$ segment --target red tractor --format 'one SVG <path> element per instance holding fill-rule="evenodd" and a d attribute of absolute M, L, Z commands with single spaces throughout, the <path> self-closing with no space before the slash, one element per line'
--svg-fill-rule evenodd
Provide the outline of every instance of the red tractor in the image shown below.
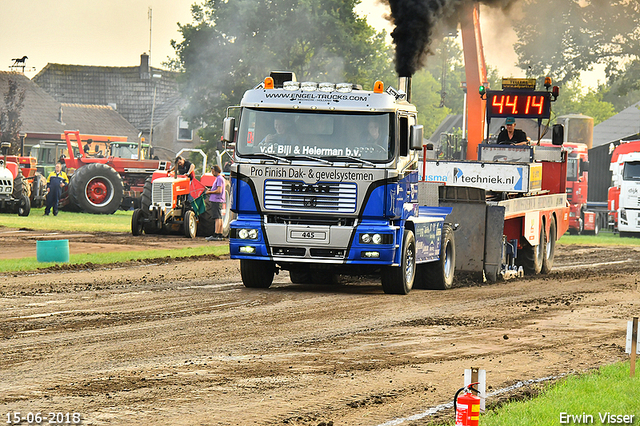
<path fill-rule="evenodd" d="M 31 205 L 28 193 L 28 189 L 23 176 L 16 161 L 11 161 L 16 157 L 7 156 L 7 152 L 10 146 L 10 142 L 2 142 L 1 146 L 2 154 L 0 158 L 0 211 L 16 213 L 20 216 L 29 216 Z"/>
<path fill-rule="evenodd" d="M 206 232 L 210 235 L 213 231 L 213 221 L 210 214 L 207 210 L 202 195 L 205 189 L 204 185 L 196 178 L 191 179 L 187 176 L 180 175 L 176 176 L 168 176 L 167 171 L 156 171 L 151 179 L 147 179 L 141 200 L 141 208 L 135 209 L 132 216 L 131 229 L 134 237 L 143 233 L 150 234 L 180 232 L 189 238 L 195 238 L 199 231 Z"/>
<path fill-rule="evenodd" d="M 97 156 L 93 157 L 84 152 L 82 141 L 79 131 L 64 131 L 68 154 L 75 153 L 67 158 L 65 162 L 70 180 L 66 197 L 61 202 L 71 208 L 79 211 L 97 214 L 112 214 L 121 207 L 127 198 L 140 200 L 146 181 L 156 170 L 167 170 L 171 163 L 161 160 L 121 158 L 110 156 Z M 125 204 L 126 209 L 131 206 L 131 202 Z M 71 135 L 75 138 L 72 144 Z M 134 201 L 134 206 L 140 203 Z"/>

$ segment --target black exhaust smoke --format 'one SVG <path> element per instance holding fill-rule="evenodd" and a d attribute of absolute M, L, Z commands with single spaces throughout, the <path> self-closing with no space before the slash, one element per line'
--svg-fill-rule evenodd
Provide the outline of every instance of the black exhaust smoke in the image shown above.
<path fill-rule="evenodd" d="M 410 77 L 423 66 L 430 47 L 435 26 L 444 19 L 450 22 L 459 22 L 461 10 L 477 2 L 473 0 L 382 0 L 389 4 L 391 12 L 389 19 L 395 27 L 391 34 L 396 46 L 396 71 L 400 77 Z M 481 0 L 480 3 L 490 6 L 499 7 L 505 10 L 518 0 Z"/>

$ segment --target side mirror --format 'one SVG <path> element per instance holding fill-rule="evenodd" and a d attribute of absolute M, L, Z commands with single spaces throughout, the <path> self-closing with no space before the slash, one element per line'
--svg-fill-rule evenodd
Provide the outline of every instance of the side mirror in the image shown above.
<path fill-rule="evenodd" d="M 235 134 L 235 118 L 233 117 L 226 117 L 223 122 L 223 140 L 227 142 L 233 142 Z"/>
<path fill-rule="evenodd" d="M 564 126 L 561 124 L 554 124 L 552 130 L 552 144 L 555 145 L 562 145 L 564 141 Z"/>
<path fill-rule="evenodd" d="M 424 130 L 422 125 L 412 125 L 410 132 L 410 150 L 422 150 L 423 136 Z"/>
<path fill-rule="evenodd" d="M 589 170 L 589 161 L 584 161 L 586 160 L 582 159 L 580 161 L 580 170 L 583 172 L 588 172 Z"/>

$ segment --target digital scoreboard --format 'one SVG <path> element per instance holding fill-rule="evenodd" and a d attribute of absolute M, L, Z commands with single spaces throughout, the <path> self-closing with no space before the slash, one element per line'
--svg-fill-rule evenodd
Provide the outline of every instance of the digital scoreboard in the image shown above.
<path fill-rule="evenodd" d="M 504 91 L 487 91 L 487 115 L 490 117 L 510 117 L 521 118 L 544 119 L 550 118 L 550 111 L 551 93 L 540 91 L 512 90 Z"/>

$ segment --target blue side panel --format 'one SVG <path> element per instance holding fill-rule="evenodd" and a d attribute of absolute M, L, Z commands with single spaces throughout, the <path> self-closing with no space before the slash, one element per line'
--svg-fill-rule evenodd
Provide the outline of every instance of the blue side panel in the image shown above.
<path fill-rule="evenodd" d="M 440 253 L 441 238 L 443 223 L 440 219 L 434 218 L 433 220 L 422 222 L 414 222 L 415 235 L 416 241 L 416 262 L 421 263 L 438 260 Z"/>
<path fill-rule="evenodd" d="M 419 217 L 427 216 L 434 217 L 439 217 L 444 221 L 445 217 L 451 213 L 453 209 L 452 207 L 439 207 L 419 206 Z"/>
<path fill-rule="evenodd" d="M 385 205 L 389 205 L 385 201 L 385 194 L 387 190 L 390 185 L 380 185 L 371 191 L 365 205 L 363 207 L 361 216 L 364 218 L 376 218 L 378 219 L 384 217 L 385 213 Z"/>
<path fill-rule="evenodd" d="M 256 204 L 256 195 L 253 190 L 252 186 L 247 182 L 243 180 L 236 179 L 237 190 L 233 193 L 237 195 L 234 198 L 233 202 L 236 208 L 235 212 L 241 213 L 250 212 L 258 212 L 258 208 Z"/>

